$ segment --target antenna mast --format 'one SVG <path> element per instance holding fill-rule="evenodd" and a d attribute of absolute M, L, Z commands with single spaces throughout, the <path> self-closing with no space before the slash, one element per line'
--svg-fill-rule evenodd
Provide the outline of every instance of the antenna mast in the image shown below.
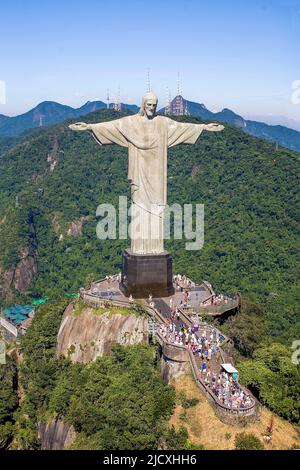
<path fill-rule="evenodd" d="M 181 93 L 180 92 L 180 74 L 178 70 L 177 79 L 177 95 L 178 97 Z"/>
<path fill-rule="evenodd" d="M 118 93 L 116 98 L 116 102 L 113 105 L 113 109 L 119 112 L 121 111 L 121 106 L 120 89 L 120 85 L 118 88 Z"/>
<path fill-rule="evenodd" d="M 166 90 L 166 97 L 165 114 L 168 115 L 166 114 L 171 114 L 171 96 L 169 87 L 167 85 Z"/>
<path fill-rule="evenodd" d="M 109 100 L 110 102 L 109 93 L 109 89 L 107 89 L 107 109 L 109 109 Z"/>
<path fill-rule="evenodd" d="M 147 92 L 150 92 L 151 90 L 150 73 L 150 68 L 147 68 L 147 73 L 146 84 L 146 88 Z"/>
<path fill-rule="evenodd" d="M 187 105 L 186 101 L 183 99 L 180 85 L 180 75 L 178 70 L 177 81 L 177 94 L 171 105 L 171 110 L 172 114 L 174 114 L 178 116 L 186 115 L 190 114 L 188 112 Z"/>

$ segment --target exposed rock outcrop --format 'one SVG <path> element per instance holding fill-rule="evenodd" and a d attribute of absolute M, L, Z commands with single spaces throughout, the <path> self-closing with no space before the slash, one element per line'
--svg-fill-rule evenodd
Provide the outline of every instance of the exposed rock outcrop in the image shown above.
<path fill-rule="evenodd" d="M 15 274 L 15 286 L 16 290 L 21 291 L 25 291 L 30 285 L 34 277 L 37 273 L 37 264 L 34 256 L 29 255 L 29 251 L 27 247 L 21 249 L 21 259 L 16 267 Z"/>
<path fill-rule="evenodd" d="M 47 158 L 47 162 L 50 163 L 50 171 L 53 172 L 58 162 L 58 160 L 59 147 L 58 140 L 56 134 L 53 139 L 53 144 L 51 152 L 48 154 Z"/>
<path fill-rule="evenodd" d="M 60 420 L 54 420 L 49 423 L 44 423 L 40 422 L 38 425 L 38 436 L 41 441 L 41 446 L 42 450 L 60 450 L 68 448 L 72 443 L 76 436 L 76 434 L 73 426 Z"/>
<path fill-rule="evenodd" d="M 12 282 L 13 284 L 14 274 L 15 270 L 13 268 L 9 270 L 5 271 L 2 270 L 0 265 L 0 293 L 3 297 L 4 298 L 9 301 L 12 297 L 11 290 Z"/>
<path fill-rule="evenodd" d="M 148 342 L 148 321 L 146 317 L 140 316 L 133 314 L 110 313 L 108 308 L 107 312 L 100 314 L 92 308 L 86 306 L 81 310 L 80 314 L 74 314 L 74 304 L 70 303 L 64 314 L 57 338 L 57 346 L 56 351 L 57 357 L 61 356 L 68 357 L 74 362 L 81 362 L 86 363 L 94 360 L 99 356 L 110 354 L 112 345 L 117 343 L 125 345 L 129 345 Z"/>
<path fill-rule="evenodd" d="M 192 176 L 194 176 L 200 172 L 200 165 L 194 165 L 192 168 L 192 173 L 191 171 Z"/>
<path fill-rule="evenodd" d="M 75 221 L 72 221 L 67 233 L 68 236 L 72 236 L 74 237 L 82 235 L 82 231 L 83 225 L 89 218 L 89 216 L 81 216 L 79 220 Z"/>
<path fill-rule="evenodd" d="M 67 224 L 63 223 L 60 219 L 60 215 L 57 213 L 52 213 L 51 219 L 52 225 L 56 234 L 59 235 L 59 241 L 63 240 L 66 236 L 70 236 L 74 237 L 81 236 L 84 223 L 88 221 L 90 217 L 88 216 L 82 216 L 78 219 L 67 223 Z"/>
<path fill-rule="evenodd" d="M 29 254 L 29 250 L 27 246 L 20 249 L 20 260 L 15 267 L 13 266 L 5 271 L 0 267 L 0 293 L 3 298 L 8 303 L 12 298 L 12 288 L 14 287 L 17 291 L 22 292 L 26 291 L 30 285 L 34 277 L 38 271 L 36 259 L 34 254 Z"/>

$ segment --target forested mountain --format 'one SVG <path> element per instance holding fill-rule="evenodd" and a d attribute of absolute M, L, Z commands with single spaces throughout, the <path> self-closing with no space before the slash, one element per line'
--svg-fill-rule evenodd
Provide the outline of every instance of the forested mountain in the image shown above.
<path fill-rule="evenodd" d="M 72 118 L 78 118 L 96 110 L 106 109 L 107 105 L 101 101 L 89 101 L 79 108 L 74 108 L 54 102 L 49 101 L 45 101 L 26 113 L 15 117 L 11 117 L 0 115 L 0 137 L 15 137 L 20 135 L 25 131 L 32 128 L 48 126 L 53 124 L 62 122 L 67 119 Z M 205 105 L 199 103 L 186 100 L 181 97 L 187 108 L 189 114 L 193 116 L 206 120 L 217 121 L 233 125 L 254 136 L 265 139 L 279 145 L 294 151 L 300 152 L 300 132 L 281 125 L 269 125 L 262 122 L 247 120 L 226 107 L 220 112 L 214 113 L 207 109 Z M 122 110 L 128 110 L 134 113 L 138 112 L 139 108 L 136 104 L 121 103 Z M 108 108 L 113 109 L 114 104 L 110 103 Z M 164 114 L 165 108 L 161 108 L 160 113 Z"/>
<path fill-rule="evenodd" d="M 214 113 L 207 109 L 205 105 L 183 99 L 185 105 L 189 114 L 196 117 L 207 120 L 218 121 L 229 124 L 231 124 L 254 136 L 268 140 L 277 144 L 295 151 L 300 152 L 300 132 L 281 125 L 271 125 L 261 122 L 251 120 L 247 120 L 230 109 L 226 108 L 219 112 Z M 161 112 L 164 112 L 165 108 L 162 108 Z"/>
<path fill-rule="evenodd" d="M 9 119 L 9 117 L 4 115 L 0 114 L 0 126 Z"/>
<path fill-rule="evenodd" d="M 79 108 L 75 108 L 50 101 L 44 101 L 29 111 L 23 114 L 17 116 L 11 117 L 0 115 L 0 138 L 7 137 L 14 137 L 18 136 L 28 129 L 39 127 L 43 127 L 59 123 L 71 118 L 79 118 L 79 117 L 98 110 L 107 108 L 106 102 L 98 101 L 89 101 Z M 139 108 L 135 105 L 121 103 L 122 109 L 128 109 L 134 112 L 137 112 Z M 112 107 L 113 103 L 109 105 Z"/>
<path fill-rule="evenodd" d="M 17 137 L 0 137 L 0 154 L 2 153 L 9 148 L 16 144 L 19 138 Z"/>
<path fill-rule="evenodd" d="M 169 151 L 168 203 L 203 203 L 205 207 L 205 244 L 201 251 L 186 251 L 184 241 L 167 241 L 167 248 L 174 256 L 174 269 L 185 273 L 199 282 L 203 279 L 209 279 L 217 290 L 227 291 L 238 290 L 264 305 L 269 334 L 287 339 L 296 338 L 297 311 L 297 235 L 299 155 L 282 148 L 275 149 L 273 145 L 248 135 L 228 125 L 222 133 L 203 133 L 197 146 L 178 146 Z M 118 204 L 119 195 L 129 195 L 129 185 L 127 179 L 127 150 L 116 146 L 98 146 L 89 133 L 76 133 L 69 130 L 68 122 L 48 128 L 37 129 L 17 144 L 2 153 L 0 160 L 0 231 L 1 306 L 16 300 L 28 300 L 34 297 L 75 291 L 89 279 L 119 271 L 121 266 L 121 252 L 129 243 L 123 240 L 98 240 L 96 236 L 96 208 L 101 202 Z M 120 117 L 120 113 L 110 110 L 103 110 L 92 113 L 84 119 L 91 123 Z M 186 117 L 181 119 L 199 122 L 196 118 Z"/>

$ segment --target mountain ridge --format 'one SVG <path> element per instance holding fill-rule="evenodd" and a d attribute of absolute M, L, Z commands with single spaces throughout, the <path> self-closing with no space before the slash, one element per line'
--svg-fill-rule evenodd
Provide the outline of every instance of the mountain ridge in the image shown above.
<path fill-rule="evenodd" d="M 102 109 L 107 109 L 107 104 L 99 100 L 95 101 L 88 101 L 78 108 L 74 108 L 70 106 L 61 104 L 54 101 L 45 101 L 40 103 L 35 107 L 23 114 L 11 117 L 0 114 L 0 137 L 16 137 L 21 135 L 30 129 L 38 127 L 44 127 L 65 121 L 67 119 L 77 118 Z M 279 124 L 273 125 L 258 121 L 246 119 L 225 106 L 220 112 L 211 112 L 204 104 L 187 100 L 180 96 L 186 105 L 189 115 L 198 117 L 204 120 L 215 120 L 227 124 L 231 124 L 249 134 L 266 140 L 300 153 L 300 132 L 294 129 Z M 136 104 L 120 103 L 123 110 L 129 110 L 134 113 L 138 112 L 139 108 Z M 113 108 L 115 104 L 109 103 L 109 109 Z M 159 112 L 164 113 L 166 108 L 161 108 Z"/>
<path fill-rule="evenodd" d="M 220 111 L 215 113 L 207 109 L 205 105 L 189 101 L 179 95 L 187 109 L 190 115 L 206 120 L 216 120 L 226 124 L 231 124 L 247 133 L 256 137 L 264 139 L 297 152 L 300 153 L 300 132 L 282 125 L 270 125 L 262 122 L 244 119 L 244 118 L 228 108 L 224 108 Z M 160 112 L 164 113 L 166 108 L 162 108 Z"/>
<path fill-rule="evenodd" d="M 31 129 L 39 127 L 46 127 L 63 122 L 67 119 L 77 118 L 99 110 L 107 108 L 107 104 L 101 101 L 88 101 L 78 108 L 76 108 L 53 101 L 43 101 L 36 106 L 25 113 L 12 117 L 0 115 L 0 137 L 16 137 Z M 136 105 L 128 105 L 122 102 L 121 106 L 125 109 L 129 109 L 132 111 L 139 109 Z M 113 104 L 111 102 L 110 107 L 111 108 Z"/>

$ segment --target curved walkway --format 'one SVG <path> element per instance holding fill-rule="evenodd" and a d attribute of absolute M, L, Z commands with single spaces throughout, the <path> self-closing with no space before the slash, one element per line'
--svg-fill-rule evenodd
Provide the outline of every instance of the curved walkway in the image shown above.
<path fill-rule="evenodd" d="M 165 330 L 169 332 L 171 309 L 163 299 L 153 299 L 154 305 L 149 305 L 148 301 L 142 299 L 141 303 L 130 302 L 119 290 L 117 276 L 113 276 L 110 280 L 105 279 L 95 282 L 89 290 L 80 290 L 80 297 L 86 304 L 96 307 L 107 307 L 111 306 L 120 307 L 133 307 L 137 309 L 143 309 L 157 325 L 158 329 L 155 336 L 161 345 L 188 353 L 189 360 L 194 378 L 197 384 L 200 388 L 217 407 L 223 414 L 233 416 L 250 416 L 256 414 L 256 406 L 258 403 L 249 391 L 239 384 L 235 387 L 236 393 L 228 399 L 228 384 L 226 384 L 226 379 L 220 379 L 219 375 L 222 363 L 232 362 L 232 359 L 226 354 L 222 347 L 227 343 L 234 344 L 231 340 L 214 327 L 204 322 L 199 324 L 200 328 L 194 334 L 199 344 L 205 329 L 207 337 L 212 335 L 212 346 L 214 346 L 214 350 L 211 354 L 209 379 L 202 371 L 202 362 L 197 353 L 193 352 L 189 344 L 181 344 L 177 342 L 170 341 L 170 334 L 165 334 Z M 192 330 L 193 324 L 186 312 L 179 308 L 179 319 L 174 320 L 174 324 L 178 329 L 180 325 L 184 325 Z M 92 289 L 96 284 L 102 288 L 97 293 L 93 293 Z M 219 338 L 219 346 L 217 347 L 217 338 Z M 217 381 L 212 381 L 213 375 Z M 107 296 L 107 292 L 113 293 Z M 236 406 L 239 402 L 242 406 Z"/>

